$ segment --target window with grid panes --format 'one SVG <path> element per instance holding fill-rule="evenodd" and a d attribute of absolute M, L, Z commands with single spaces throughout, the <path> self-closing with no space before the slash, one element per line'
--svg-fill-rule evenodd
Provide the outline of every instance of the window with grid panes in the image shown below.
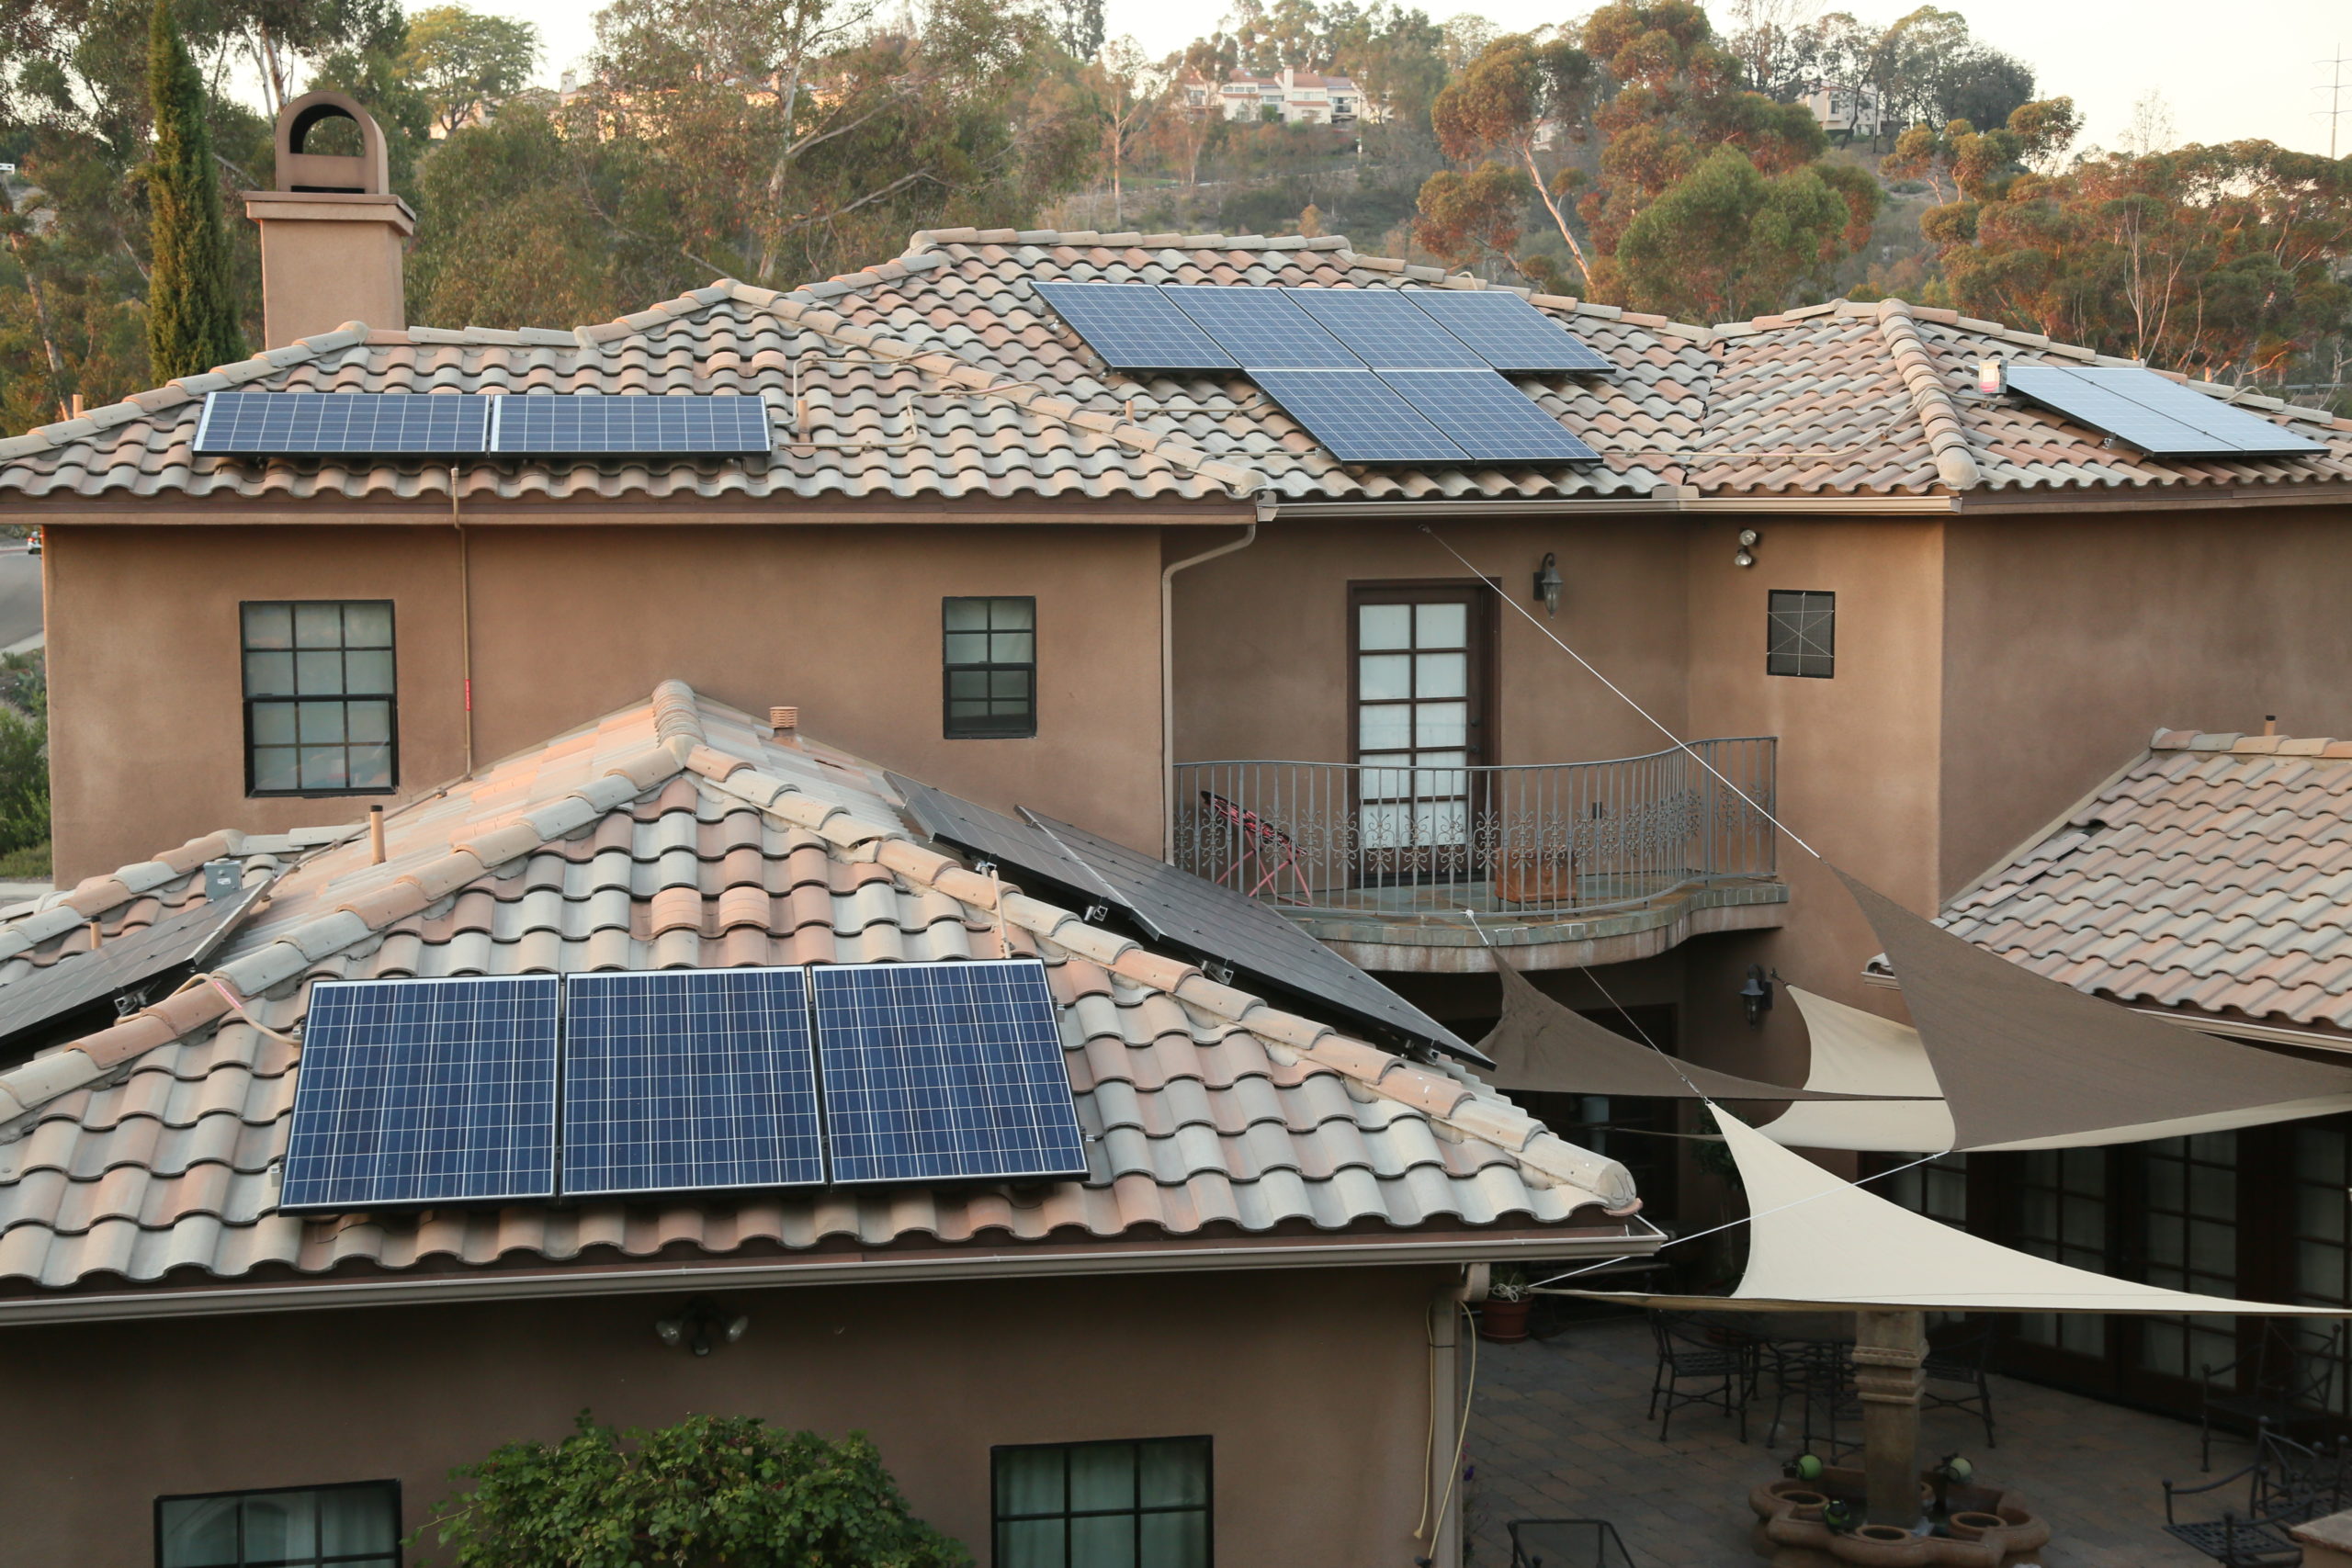
<path fill-rule="evenodd" d="M 1828 678 L 1834 677 L 1835 633 L 1835 593 L 1813 591 L 1770 591 L 1768 615 L 1768 675 Z"/>
<path fill-rule="evenodd" d="M 2293 1128 L 2295 1303 L 2340 1307 L 2352 1305 L 2352 1235 L 2347 1235 L 2347 1212 L 2352 1212 L 2352 1163 L 2347 1157 L 2352 1137 L 2341 1121 L 2302 1122 Z M 2340 1365 L 2329 1388 L 2330 1406 L 2340 1415 L 2352 1409 L 2352 1369 Z M 2330 1325 L 2297 1325 L 2306 1343 L 2315 1347 L 2325 1340 Z"/>
<path fill-rule="evenodd" d="M 244 603 L 240 609 L 249 795 L 390 792 L 397 781 L 397 726 L 392 604 L 388 601 L 271 601 Z"/>
<path fill-rule="evenodd" d="M 1920 1214 L 1963 1231 L 1968 1228 L 1967 1155 L 1945 1154 L 1927 1162 L 1899 1167 L 1871 1185 L 1889 1200 Z"/>
<path fill-rule="evenodd" d="M 2105 1149 L 2040 1150 L 2018 1155 L 2012 1191 L 2016 1206 L 2014 1244 L 2018 1250 L 2096 1272 L 2107 1273 L 2107 1161 Z M 2017 1337 L 2023 1340 L 2091 1357 L 2106 1355 L 2107 1322 L 2103 1316 L 2085 1314 L 2025 1314 L 2015 1318 Z"/>
<path fill-rule="evenodd" d="M 2238 1295 L 2237 1239 L 2238 1224 L 2237 1134 L 2224 1132 L 2152 1141 L 2142 1148 L 2145 1186 L 2143 1225 L 2146 1282 L 2184 1292 L 2226 1297 Z M 2142 1325 L 2140 1359 L 2144 1370 L 2183 1378 L 2201 1379 L 2201 1367 L 2226 1365 L 2237 1358 L 2237 1320 L 2224 1316 L 2197 1315 L 2178 1318 L 2148 1318 Z"/>
<path fill-rule="evenodd" d="M 159 1498 L 155 1505 L 156 1567 L 164 1568 L 399 1568 L 400 1491 L 396 1482 L 383 1481 L 325 1486 Z"/>
<path fill-rule="evenodd" d="M 1367 851 L 1392 852 L 1465 846 L 1472 826 L 1468 765 L 1476 741 L 1472 734 L 1474 667 L 1472 595 L 1455 592 L 1421 601 L 1360 603 L 1356 609 L 1357 736 L 1361 801 L 1360 830 Z"/>
<path fill-rule="evenodd" d="M 1211 1440 L 1202 1438 L 1003 1447 L 993 1449 L 993 1568 L 1208 1568 L 1211 1562 Z"/>
<path fill-rule="evenodd" d="M 948 738 L 1025 738 L 1036 734 L 1035 597 L 951 597 L 944 599 L 944 735 Z"/>

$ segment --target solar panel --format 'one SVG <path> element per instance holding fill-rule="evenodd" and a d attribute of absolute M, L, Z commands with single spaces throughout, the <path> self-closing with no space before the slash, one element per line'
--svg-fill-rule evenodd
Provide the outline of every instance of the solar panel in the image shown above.
<path fill-rule="evenodd" d="M 1151 286 L 1039 282 L 1036 291 L 1112 367 L 1125 369 L 1232 369 L 1237 363 L 1156 288 Z"/>
<path fill-rule="evenodd" d="M 1518 295 L 1505 290 L 1409 289 L 1400 295 L 1498 369 L 1506 372 L 1613 371 L 1615 365 Z"/>
<path fill-rule="evenodd" d="M 288 1212 L 444 1201 L 546 1199 L 554 1194 L 558 981 L 551 976 L 441 980 L 403 979 L 317 984 L 310 994 L 278 1207 Z"/>
<path fill-rule="evenodd" d="M 1378 373 L 1380 379 L 1476 460 L 1500 462 L 1594 462 L 1600 455 L 1557 423 L 1526 395 L 1491 369 L 1472 370 L 1385 370 Z"/>
<path fill-rule="evenodd" d="M 1414 367 L 1489 368 L 1487 360 L 1421 311 L 1402 292 L 1383 288 L 1284 288 L 1283 293 L 1363 361 L 1374 368 Z"/>
<path fill-rule="evenodd" d="M 1362 361 L 1284 296 L 1284 291 L 1272 287 L 1164 286 L 1160 291 L 1254 377 L 1260 368 L 1362 368 Z"/>
<path fill-rule="evenodd" d="M 0 1040 L 20 1035 L 74 1014 L 181 966 L 199 964 L 231 936 L 239 923 L 267 893 L 267 885 L 258 885 L 229 898 L 209 899 L 159 919 L 142 930 L 119 936 L 92 950 L 70 954 L 0 987 Z"/>
<path fill-rule="evenodd" d="M 837 1184 L 972 1179 L 1031 1179 L 1083 1176 L 1087 1168 L 1054 1006 L 1041 964 L 1021 960 L 822 966 L 810 969 L 832 1179 Z"/>
<path fill-rule="evenodd" d="M 489 451 L 503 454 L 557 456 L 633 455 L 762 455 L 771 450 L 772 434 L 767 406 L 758 396 L 648 395 L 514 394 L 483 400 L 495 404 Z"/>
<path fill-rule="evenodd" d="M 565 977 L 561 1187 L 566 1195 L 585 1196 L 820 1183 L 825 1180 L 805 972 L 797 967 L 574 974 Z"/>
<path fill-rule="evenodd" d="M 2011 365 L 2007 371 L 2008 388 L 2029 400 L 2107 434 L 2152 456 L 2227 457 L 2311 456 L 2328 452 L 2326 446 L 2241 409 L 2233 408 L 2143 367 Z"/>
<path fill-rule="evenodd" d="M 345 393 L 216 391 L 207 394 L 193 448 L 199 455 L 254 456 L 353 455 L 464 455 L 485 451 L 489 399 L 463 394 Z"/>
<path fill-rule="evenodd" d="M 1393 389 L 1368 370 L 1250 370 L 1259 386 L 1343 463 L 1423 462 L 1460 463 L 1470 459 L 1462 447 L 1451 441 Z"/>

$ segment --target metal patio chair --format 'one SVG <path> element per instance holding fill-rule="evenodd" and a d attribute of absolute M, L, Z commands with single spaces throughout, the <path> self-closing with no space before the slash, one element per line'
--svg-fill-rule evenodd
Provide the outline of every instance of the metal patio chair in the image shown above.
<path fill-rule="evenodd" d="M 1747 1406 L 1755 1384 L 1755 1348 L 1752 1342 L 1724 1343 L 1712 1337 L 1710 1327 L 1690 1314 L 1652 1311 L 1649 1315 L 1657 1348 L 1649 1416 L 1658 1416 L 1663 1403 L 1660 1441 L 1667 1439 L 1675 1409 L 1694 1405 L 1720 1409 L 1727 1419 L 1737 1418 L 1740 1440 L 1747 1442 Z M 1687 1382 L 1699 1386 L 1688 1393 L 1680 1386 Z"/>
<path fill-rule="evenodd" d="M 1854 1446 L 1840 1439 L 1840 1423 L 1860 1421 L 1861 1411 L 1859 1391 L 1854 1380 L 1849 1344 L 1839 1340 L 1777 1340 L 1761 1347 L 1761 1357 L 1770 1367 L 1776 1388 L 1772 1421 L 1765 1441 L 1776 1444 L 1783 1427 L 1786 1400 L 1794 1395 L 1800 1402 L 1800 1448 L 1835 1461 Z"/>
<path fill-rule="evenodd" d="M 1988 1365 L 1994 1341 L 1991 1327 L 1983 1325 L 1973 1332 L 1954 1337 L 1940 1347 L 1931 1344 L 1923 1364 L 1922 1410 L 1954 1409 L 1975 1414 L 1984 1425 L 1988 1450 L 1996 1447 L 1989 1389 Z M 1955 1392 L 1938 1392 L 1938 1383 Z"/>
<path fill-rule="evenodd" d="M 1270 887 L 1275 887 L 1277 902 L 1289 898 L 1289 894 L 1278 888 L 1283 871 L 1289 871 L 1299 891 L 1298 902 L 1311 904 L 1314 897 L 1303 872 L 1304 858 L 1291 835 L 1259 813 L 1212 791 L 1200 791 L 1201 801 L 1212 818 L 1238 838 L 1241 849 L 1238 858 L 1215 879 L 1223 884 L 1229 875 L 1235 879 L 1232 885 L 1239 891 L 1241 878 L 1249 876 L 1253 860 L 1261 876 L 1245 891 L 1252 898 Z"/>
<path fill-rule="evenodd" d="M 2343 1446 L 2305 1446 L 2273 1431 L 2267 1421 L 2256 1421 L 2255 1461 L 2231 1474 L 2199 1486 L 2184 1487 L 2165 1480 L 2165 1532 L 2227 1568 L 2293 1568 L 2303 1561 L 2303 1549 L 2290 1534 L 2293 1527 L 2342 1509 L 2347 1494 L 2347 1460 L 2352 1452 Z M 2179 1499 L 2223 1492 L 2245 1483 L 2244 1508 L 2225 1507 L 2219 1519 L 2180 1520 L 2176 1510 Z"/>
<path fill-rule="evenodd" d="M 2346 1325 L 2338 1322 L 2316 1343 L 2302 1337 L 2297 1330 L 2266 1323 L 2254 1349 L 2221 1365 L 2200 1366 L 2200 1470 L 2210 1472 L 2211 1434 L 2215 1419 L 2289 1435 L 2297 1429 L 2324 1424 L 2344 1352 Z"/>
<path fill-rule="evenodd" d="M 1512 1547 L 1510 1568 L 1637 1568 L 1611 1523 L 1599 1519 L 1514 1519 L 1506 1525 Z"/>

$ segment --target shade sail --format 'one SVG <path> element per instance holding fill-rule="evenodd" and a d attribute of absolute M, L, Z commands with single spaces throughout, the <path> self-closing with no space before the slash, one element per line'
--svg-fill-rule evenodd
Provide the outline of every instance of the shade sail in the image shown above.
<path fill-rule="evenodd" d="M 1498 1023 L 1478 1045 L 1496 1064 L 1488 1080 L 1504 1090 L 1758 1100 L 1788 1100 L 1812 1098 L 1806 1090 L 1762 1082 L 1676 1060 L 1642 1043 L 1627 1039 L 1544 995 L 1519 971 L 1498 959 L 1503 1005 Z"/>
<path fill-rule="evenodd" d="M 2352 1309 L 2286 1306 L 2185 1292 L 2111 1278 L 2007 1248 L 1917 1213 L 1828 1172 L 1718 1109 L 1715 1117 L 1741 1174 L 1751 1213 L 1748 1267 L 1735 1292 L 1709 1305 L 1804 1305 L 1852 1309 L 2352 1316 Z"/>
<path fill-rule="evenodd" d="M 2310 1063 L 2141 1016 L 2020 967 L 1943 930 L 1838 871 L 1892 962 L 1917 1032 L 1948 1103 L 1961 1149 L 2050 1146 L 2074 1141 L 2110 1143 L 2159 1134 L 2139 1129 L 2185 1126 L 2193 1120 L 2352 1096 L 2352 1067 Z"/>
<path fill-rule="evenodd" d="M 1955 1130 L 1933 1068 L 1916 1029 L 1791 986 L 1785 987 L 1805 1021 L 1812 1053 L 1805 1088 L 1809 1090 L 1924 1098 L 1870 1101 L 1822 1101 L 1794 1105 L 1759 1131 L 1784 1146 L 1880 1152 L 1936 1153 L 1951 1147 Z"/>

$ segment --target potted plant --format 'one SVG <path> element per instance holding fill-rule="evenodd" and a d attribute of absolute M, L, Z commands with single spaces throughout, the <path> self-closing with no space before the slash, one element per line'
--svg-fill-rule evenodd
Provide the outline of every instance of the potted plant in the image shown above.
<path fill-rule="evenodd" d="M 1528 1338 L 1528 1316 L 1532 1304 L 1528 1280 L 1518 1269 L 1497 1270 L 1490 1280 L 1487 1298 L 1479 1309 L 1479 1337 L 1495 1343 L 1516 1343 Z"/>

